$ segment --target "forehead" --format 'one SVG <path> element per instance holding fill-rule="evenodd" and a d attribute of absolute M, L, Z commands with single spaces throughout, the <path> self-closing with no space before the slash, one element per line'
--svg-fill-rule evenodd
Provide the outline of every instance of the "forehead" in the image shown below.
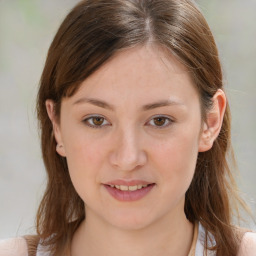
<path fill-rule="evenodd" d="M 165 96 L 180 97 L 189 94 L 196 94 L 190 74 L 186 67 L 182 64 L 169 52 L 157 46 L 146 45 L 123 50 L 118 53 L 83 82 L 78 90 L 73 97 L 77 99 L 83 95 L 103 98 L 110 101 L 119 98 L 123 99 L 140 98 L 145 104 L 149 101 L 156 100 L 158 96 L 160 101 Z"/>

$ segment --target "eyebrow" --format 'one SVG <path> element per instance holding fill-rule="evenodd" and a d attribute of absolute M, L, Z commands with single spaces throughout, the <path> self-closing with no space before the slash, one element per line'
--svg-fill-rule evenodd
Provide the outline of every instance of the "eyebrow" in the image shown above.
<path fill-rule="evenodd" d="M 105 102 L 104 101 L 92 98 L 83 98 L 79 99 L 72 104 L 75 105 L 83 103 L 89 103 L 96 106 L 107 109 L 114 111 L 114 106 Z"/>
<path fill-rule="evenodd" d="M 147 110 L 151 110 L 156 108 L 168 106 L 172 106 L 176 105 L 180 106 L 184 106 L 184 104 L 178 101 L 169 99 L 167 100 L 160 101 L 153 103 L 144 105 L 142 108 L 142 110 L 147 111 Z"/>
<path fill-rule="evenodd" d="M 181 102 L 175 100 L 167 99 L 168 100 L 163 100 L 148 104 L 142 106 L 142 110 L 145 111 L 146 111 L 161 107 L 178 105 L 179 106 L 183 106 L 185 105 Z M 81 98 L 74 102 L 73 105 L 75 105 L 83 103 L 88 103 L 96 106 L 114 111 L 115 108 L 114 105 L 107 103 L 104 101 L 93 98 Z"/>

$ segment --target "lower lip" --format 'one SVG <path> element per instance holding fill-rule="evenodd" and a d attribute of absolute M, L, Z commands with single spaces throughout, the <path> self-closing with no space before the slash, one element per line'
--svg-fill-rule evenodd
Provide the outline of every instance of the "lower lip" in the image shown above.
<path fill-rule="evenodd" d="M 155 185 L 156 184 L 151 184 L 144 188 L 143 188 L 133 191 L 123 191 L 112 187 L 108 185 L 104 185 L 104 186 L 110 194 L 111 196 L 120 201 L 135 201 L 140 199 L 146 196 L 152 189 Z"/>

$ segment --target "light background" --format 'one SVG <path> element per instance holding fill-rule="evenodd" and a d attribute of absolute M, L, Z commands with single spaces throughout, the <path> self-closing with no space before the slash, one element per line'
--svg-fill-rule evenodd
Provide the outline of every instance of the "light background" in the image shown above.
<path fill-rule="evenodd" d="M 41 158 L 35 111 L 35 101 L 38 85 L 48 48 L 59 25 L 66 14 L 79 1 L 75 0 L 0 0 L 0 239 L 29 233 L 33 233 L 34 219 L 36 212 L 45 183 L 45 177 L 43 164 Z M 212 29 L 219 47 L 225 75 L 225 84 L 233 114 L 232 129 L 233 144 L 241 174 L 238 181 L 244 197 L 256 213 L 256 126 L 256 42 L 256 20 L 255 16 L 256 8 L 256 0 L 199 0 L 198 2 Z"/>

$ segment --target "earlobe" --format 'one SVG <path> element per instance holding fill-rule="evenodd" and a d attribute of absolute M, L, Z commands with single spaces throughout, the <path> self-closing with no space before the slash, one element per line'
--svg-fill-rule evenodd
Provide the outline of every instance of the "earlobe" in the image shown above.
<path fill-rule="evenodd" d="M 206 119 L 203 125 L 200 137 L 199 143 L 199 147 L 198 151 L 203 152 L 207 151 L 211 149 L 215 140 L 218 136 L 221 129 L 224 115 L 226 107 L 226 97 L 224 92 L 220 89 L 219 89 L 215 94 L 212 99 L 213 103 L 212 108 L 208 111 L 206 115 Z"/>
<path fill-rule="evenodd" d="M 53 129 L 53 133 L 57 144 L 56 147 L 56 152 L 60 155 L 64 157 L 66 156 L 64 145 L 62 139 L 60 128 L 60 125 L 55 114 L 55 104 L 53 100 L 46 100 L 45 104 L 49 119 L 51 120 L 52 125 Z"/>
<path fill-rule="evenodd" d="M 66 157 L 64 146 L 63 144 L 57 144 L 56 147 L 56 151 L 60 156 L 65 157 Z"/>

